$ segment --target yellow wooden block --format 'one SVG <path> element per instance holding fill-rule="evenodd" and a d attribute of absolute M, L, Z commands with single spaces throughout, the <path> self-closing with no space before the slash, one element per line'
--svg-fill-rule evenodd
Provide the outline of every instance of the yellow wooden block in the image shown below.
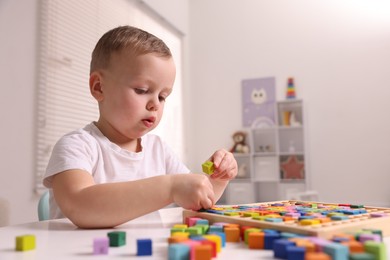
<path fill-rule="evenodd" d="M 220 236 L 216 235 L 212 235 L 208 234 L 210 235 L 203 235 L 204 238 L 208 240 L 212 241 L 216 243 L 216 247 L 218 254 L 221 250 L 222 246 L 222 240 Z"/>
<path fill-rule="evenodd" d="M 188 228 L 188 225 L 184 224 L 176 224 L 172 227 L 177 228 Z"/>
<path fill-rule="evenodd" d="M 257 212 L 243 212 L 243 215 L 241 216 L 246 217 L 250 217 L 259 216 L 259 213 Z"/>
<path fill-rule="evenodd" d="M 252 219 L 255 220 L 263 221 L 267 218 L 269 217 L 266 216 L 253 216 Z"/>
<path fill-rule="evenodd" d="M 210 161 L 207 161 L 202 164 L 202 168 L 203 172 L 209 175 L 213 174 L 215 169 L 214 167 L 214 163 Z"/>
<path fill-rule="evenodd" d="M 17 236 L 16 239 L 16 250 L 19 251 L 24 251 L 31 250 L 35 249 L 36 245 L 36 240 L 34 235 L 24 235 L 22 236 Z"/>
<path fill-rule="evenodd" d="M 184 237 L 189 238 L 190 234 L 191 233 L 185 232 L 176 232 L 172 234 L 171 233 L 171 237 Z"/>
<path fill-rule="evenodd" d="M 304 220 L 300 220 L 299 223 L 299 224 L 304 226 L 313 225 L 317 225 L 321 223 L 319 219 L 302 219 Z"/>

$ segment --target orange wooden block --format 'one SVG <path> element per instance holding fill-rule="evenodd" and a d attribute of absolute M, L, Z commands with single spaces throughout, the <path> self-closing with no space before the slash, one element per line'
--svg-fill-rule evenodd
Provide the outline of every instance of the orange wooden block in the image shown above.
<path fill-rule="evenodd" d="M 321 252 L 307 252 L 305 255 L 305 260 L 331 260 L 331 256 L 328 255 L 328 254 Z"/>
<path fill-rule="evenodd" d="M 239 230 L 240 226 L 241 225 L 233 223 L 229 223 L 224 225 L 224 229 L 227 228 L 238 228 Z"/>
<path fill-rule="evenodd" d="M 327 217 L 323 218 L 319 218 L 320 222 L 322 223 L 326 223 L 331 222 L 331 218 Z"/>
<path fill-rule="evenodd" d="M 315 244 L 308 240 L 300 240 L 295 242 L 296 246 L 300 247 L 304 247 L 306 250 L 306 252 L 315 252 L 316 248 Z"/>
<path fill-rule="evenodd" d="M 360 242 L 355 240 L 350 240 L 352 241 L 343 242 L 341 243 L 349 248 L 350 253 L 361 253 L 365 252 L 364 246 L 363 243 Z"/>
<path fill-rule="evenodd" d="M 240 242 L 240 232 L 239 228 L 235 227 L 226 227 L 225 226 L 224 231 L 226 238 L 226 242 Z"/>
<path fill-rule="evenodd" d="M 212 257 L 217 257 L 217 243 L 213 241 L 205 239 L 206 240 L 202 240 L 201 243 L 203 245 L 210 245 L 212 248 Z"/>
<path fill-rule="evenodd" d="M 248 247 L 251 249 L 264 249 L 264 233 L 262 232 L 250 232 L 248 235 Z"/>
<path fill-rule="evenodd" d="M 295 220 L 294 219 L 294 218 L 290 216 L 284 216 L 283 219 L 284 222 L 289 221 Z"/>
<path fill-rule="evenodd" d="M 189 240 L 189 238 L 184 236 L 172 236 L 168 238 L 168 243 L 170 244 L 175 243 L 179 243 L 184 241 Z"/>
<path fill-rule="evenodd" d="M 322 252 L 307 252 L 305 255 L 305 260 L 332 260 L 332 257 L 329 257 L 331 256 Z"/>
<path fill-rule="evenodd" d="M 211 260 L 212 258 L 212 248 L 210 245 L 206 245 L 202 244 L 203 245 L 198 245 L 194 247 L 194 252 L 193 256 L 195 256 L 191 259 L 198 260 Z"/>

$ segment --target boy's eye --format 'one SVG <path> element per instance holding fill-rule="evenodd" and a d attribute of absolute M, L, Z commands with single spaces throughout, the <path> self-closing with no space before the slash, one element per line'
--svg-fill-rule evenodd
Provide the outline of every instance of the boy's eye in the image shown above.
<path fill-rule="evenodd" d="M 164 96 L 159 96 L 159 101 L 161 102 L 165 102 L 166 101 L 166 97 Z"/>
<path fill-rule="evenodd" d="M 134 89 L 135 93 L 139 94 L 143 94 L 147 93 L 148 90 L 146 89 L 136 88 Z"/>

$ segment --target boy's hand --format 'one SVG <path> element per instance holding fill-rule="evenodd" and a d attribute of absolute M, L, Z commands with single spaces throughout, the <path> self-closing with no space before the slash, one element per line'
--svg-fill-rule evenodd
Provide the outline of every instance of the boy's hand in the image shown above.
<path fill-rule="evenodd" d="M 210 177 L 211 179 L 230 180 L 234 179 L 236 177 L 238 170 L 237 163 L 232 153 L 229 152 L 223 149 L 219 149 L 221 150 L 218 150 L 208 159 L 214 163 L 214 172 Z"/>
<path fill-rule="evenodd" d="M 171 195 L 174 202 L 180 206 L 186 209 L 197 210 L 204 208 L 205 209 L 211 208 L 215 203 L 215 199 L 214 190 L 212 185 L 210 181 L 205 175 L 197 174 L 173 174 L 172 177 L 172 191 Z"/>

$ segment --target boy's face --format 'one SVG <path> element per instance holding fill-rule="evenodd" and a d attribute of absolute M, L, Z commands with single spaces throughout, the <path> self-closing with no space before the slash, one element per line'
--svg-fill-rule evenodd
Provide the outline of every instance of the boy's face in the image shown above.
<path fill-rule="evenodd" d="M 139 138 L 155 128 L 160 122 L 163 112 L 165 100 L 171 93 L 175 77 L 175 66 L 172 58 L 159 57 L 154 54 L 149 54 L 137 56 L 122 50 L 121 52 L 112 54 L 109 67 L 97 73 L 96 80 L 100 82 L 94 86 L 99 90 L 97 94 L 93 94 L 94 76 L 91 73 L 90 85 L 92 93 L 99 103 L 100 117 L 98 122 L 98 126 L 105 136 L 118 145 L 124 147 L 129 145 Z"/>

